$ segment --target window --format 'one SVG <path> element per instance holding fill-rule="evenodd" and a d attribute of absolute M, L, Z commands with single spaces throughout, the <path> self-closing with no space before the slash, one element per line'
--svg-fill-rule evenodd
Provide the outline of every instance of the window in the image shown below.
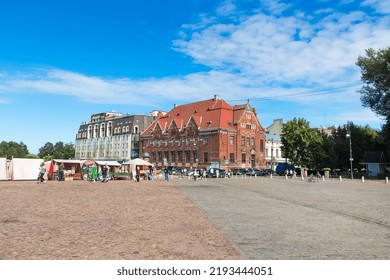
<path fill-rule="evenodd" d="M 180 144 L 182 147 L 183 143 L 183 137 L 181 135 L 180 140 Z"/>
<path fill-rule="evenodd" d="M 235 162 L 234 155 L 234 153 L 230 153 L 230 162 L 233 163 Z"/>
<path fill-rule="evenodd" d="M 276 156 L 278 159 L 279 155 L 279 149 L 276 149 Z"/>
<path fill-rule="evenodd" d="M 242 163 L 246 163 L 246 154 L 242 154 Z"/>
<path fill-rule="evenodd" d="M 100 137 L 105 137 L 105 123 L 102 123 L 100 126 Z"/>
<path fill-rule="evenodd" d="M 264 152 L 264 142 L 262 139 L 260 142 L 260 152 Z M 268 155 L 268 152 L 267 153 Z"/>
<path fill-rule="evenodd" d="M 266 148 L 266 157 L 269 157 L 269 150 L 270 149 Z"/>
<path fill-rule="evenodd" d="M 96 124 L 94 127 L 94 131 L 93 138 L 97 138 L 99 134 L 99 126 Z"/>
<path fill-rule="evenodd" d="M 164 157 L 167 162 L 169 162 L 169 152 L 167 151 L 164 152 Z"/>
<path fill-rule="evenodd" d="M 200 138 L 196 137 L 194 139 L 194 145 L 198 145 L 198 141 L 199 139 Z"/>
<path fill-rule="evenodd" d="M 182 151 L 178 151 L 177 153 L 178 157 L 178 162 L 183 162 L 183 155 Z"/>
<path fill-rule="evenodd" d="M 152 153 L 152 161 L 155 162 L 156 162 L 156 153 Z"/>
<path fill-rule="evenodd" d="M 230 145 L 234 145 L 234 136 L 230 136 Z"/>
<path fill-rule="evenodd" d="M 189 145 L 190 145 L 190 137 L 187 137 L 187 141 L 186 144 Z"/>
<path fill-rule="evenodd" d="M 206 151 L 204 154 L 204 158 L 203 158 L 205 163 L 208 163 L 209 161 L 208 157 L 208 153 Z"/>
<path fill-rule="evenodd" d="M 204 143 L 205 145 L 208 144 L 208 136 L 204 136 Z"/>
<path fill-rule="evenodd" d="M 176 162 L 176 155 L 175 151 L 171 151 L 171 160 L 172 162 Z"/>
<path fill-rule="evenodd" d="M 186 151 L 186 157 L 185 155 L 186 159 L 186 162 L 189 163 L 190 162 L 190 158 L 191 152 L 190 151 Z"/>
<path fill-rule="evenodd" d="M 109 122 L 107 128 L 107 135 L 108 137 L 112 136 L 112 122 Z"/>
<path fill-rule="evenodd" d="M 195 163 L 199 162 L 198 161 L 198 153 L 199 152 L 195 151 L 193 153 L 193 158 Z"/>
<path fill-rule="evenodd" d="M 250 147 L 250 137 L 247 137 L 247 143 L 246 141 L 248 147 L 249 145 Z"/>
<path fill-rule="evenodd" d="M 254 146 L 255 146 L 255 139 L 253 136 L 251 139 L 251 145 Z"/>
<path fill-rule="evenodd" d="M 245 136 L 242 136 L 241 142 L 241 146 L 245 146 Z"/>
<path fill-rule="evenodd" d="M 134 134 L 138 134 L 139 132 L 139 125 L 138 127 L 137 125 L 133 127 L 133 132 Z"/>
<path fill-rule="evenodd" d="M 162 151 L 158 151 L 158 162 L 162 162 Z"/>

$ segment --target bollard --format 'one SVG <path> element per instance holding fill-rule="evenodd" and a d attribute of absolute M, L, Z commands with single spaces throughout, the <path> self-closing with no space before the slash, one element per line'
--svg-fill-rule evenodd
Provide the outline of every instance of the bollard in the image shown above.
<path fill-rule="evenodd" d="M 256 180 L 257 177 L 257 174 L 254 175 Z"/>
<path fill-rule="evenodd" d="M 385 182 L 386 184 L 389 183 L 389 180 L 387 176 L 385 179 Z"/>
<path fill-rule="evenodd" d="M 339 180 L 342 181 L 342 176 L 339 176 Z"/>
<path fill-rule="evenodd" d="M 325 181 L 325 177 L 323 175 L 322 177 L 322 181 Z"/>
<path fill-rule="evenodd" d="M 362 176 L 361 180 L 364 184 L 365 181 L 364 176 Z"/>
<path fill-rule="evenodd" d="M 302 174 L 301 179 L 301 181 L 304 181 L 304 176 Z"/>
<path fill-rule="evenodd" d="M 286 174 L 285 177 L 286 181 L 288 178 L 288 176 Z"/>
<path fill-rule="evenodd" d="M 272 175 L 273 176 L 271 172 L 270 177 L 270 179 L 272 179 Z"/>

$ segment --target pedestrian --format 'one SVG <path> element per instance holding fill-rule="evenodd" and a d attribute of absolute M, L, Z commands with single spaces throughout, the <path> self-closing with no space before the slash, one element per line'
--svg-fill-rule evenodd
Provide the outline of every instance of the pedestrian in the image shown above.
<path fill-rule="evenodd" d="M 101 181 L 102 181 L 103 177 L 102 176 L 102 169 L 100 165 L 98 165 L 98 172 L 97 170 L 98 176 L 98 180 Z"/>
<path fill-rule="evenodd" d="M 169 175 L 168 169 L 165 167 L 163 171 L 164 171 L 165 179 L 166 182 L 167 180 L 168 182 L 169 178 L 168 174 Z"/>
<path fill-rule="evenodd" d="M 136 179 L 138 183 L 140 180 L 140 167 L 138 166 L 136 166 Z"/>
<path fill-rule="evenodd" d="M 103 166 L 102 170 L 102 174 L 103 180 L 105 179 L 108 173 L 108 165 L 107 164 Z"/>
<path fill-rule="evenodd" d="M 59 166 L 58 181 L 63 181 L 65 180 L 64 175 L 64 165 L 62 162 Z"/>
<path fill-rule="evenodd" d="M 46 171 L 46 169 L 43 161 L 40 166 L 39 176 L 38 180 L 39 178 L 39 180 L 38 184 L 42 183 L 46 183 L 46 180 L 45 182 L 44 178 Z"/>
<path fill-rule="evenodd" d="M 96 164 L 95 163 L 92 167 L 91 175 L 92 177 L 92 181 L 95 182 L 97 181 L 98 177 L 98 172 Z"/>

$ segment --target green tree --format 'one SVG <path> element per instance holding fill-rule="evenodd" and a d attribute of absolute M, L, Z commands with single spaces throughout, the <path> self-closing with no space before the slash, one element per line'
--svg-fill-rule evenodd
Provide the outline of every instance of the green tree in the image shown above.
<path fill-rule="evenodd" d="M 38 157 L 43 158 L 46 160 L 52 159 L 52 157 L 54 153 L 54 146 L 51 142 L 47 142 L 44 146 L 39 149 Z"/>
<path fill-rule="evenodd" d="M 8 142 L 4 141 L 3 140 L 0 144 L 0 157 L 7 157 L 5 158 L 10 159 L 13 157 L 18 158 L 22 158 L 26 157 L 29 153 L 27 147 L 23 142 L 17 143 L 13 141 Z"/>
<path fill-rule="evenodd" d="M 293 120 L 289 121 L 283 126 L 281 139 L 282 145 L 283 143 L 282 150 L 283 156 L 289 159 L 293 165 L 313 167 L 317 163 L 316 156 L 323 156 L 324 154 L 322 148 L 322 139 L 315 129 L 311 128 L 309 123 L 304 119 L 300 118 L 298 119 L 294 118 Z"/>
<path fill-rule="evenodd" d="M 380 49 L 377 51 L 371 48 L 366 50 L 366 57 L 359 56 L 356 65 L 361 68 L 361 80 L 366 84 L 360 89 L 362 105 L 370 108 L 378 115 L 386 118 L 390 118 L 390 47 L 386 49 Z"/>
<path fill-rule="evenodd" d="M 44 160 L 59 159 L 66 159 L 73 158 L 75 153 L 74 145 L 72 143 L 66 144 L 64 144 L 64 143 L 60 141 L 53 145 L 52 143 L 48 142 L 42 147 L 39 150 L 38 157 L 46 159 Z"/>
<path fill-rule="evenodd" d="M 361 99 L 363 106 L 368 107 L 378 115 L 385 118 L 385 123 L 382 128 L 382 139 L 384 144 L 383 149 L 385 152 L 387 149 L 387 154 L 390 155 L 390 47 L 384 49 L 380 49 L 377 51 L 371 48 L 366 50 L 366 57 L 359 56 L 356 65 L 361 68 L 361 79 L 365 84 L 359 91 L 361 94 Z"/>
<path fill-rule="evenodd" d="M 339 168 L 343 170 L 349 169 L 350 165 L 350 160 L 349 139 L 346 137 L 347 133 L 351 135 L 352 152 L 353 160 L 353 167 L 356 168 L 362 167 L 361 163 L 362 164 L 364 160 L 364 155 L 366 151 L 382 150 L 383 146 L 381 143 L 381 137 L 379 132 L 369 127 L 368 125 L 364 126 L 358 126 L 353 123 L 354 122 L 350 122 L 345 125 L 339 126 L 333 133 L 333 151 L 334 163 L 333 168 Z"/>

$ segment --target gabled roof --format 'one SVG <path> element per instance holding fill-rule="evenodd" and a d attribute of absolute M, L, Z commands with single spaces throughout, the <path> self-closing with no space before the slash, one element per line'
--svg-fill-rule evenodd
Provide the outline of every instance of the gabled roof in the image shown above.
<path fill-rule="evenodd" d="M 157 122 L 163 130 L 167 129 L 171 125 L 174 120 L 181 130 L 192 118 L 198 126 L 205 129 L 220 128 L 232 129 L 233 117 L 233 107 L 223 100 L 215 98 L 183 105 L 178 105 L 166 114 L 163 116 L 155 120 L 141 135 L 149 135 L 156 125 Z"/>
<path fill-rule="evenodd" d="M 374 163 L 378 163 L 385 164 L 386 162 L 385 156 L 383 152 L 381 151 L 366 151 L 364 157 L 364 162 L 365 164 Z"/>

